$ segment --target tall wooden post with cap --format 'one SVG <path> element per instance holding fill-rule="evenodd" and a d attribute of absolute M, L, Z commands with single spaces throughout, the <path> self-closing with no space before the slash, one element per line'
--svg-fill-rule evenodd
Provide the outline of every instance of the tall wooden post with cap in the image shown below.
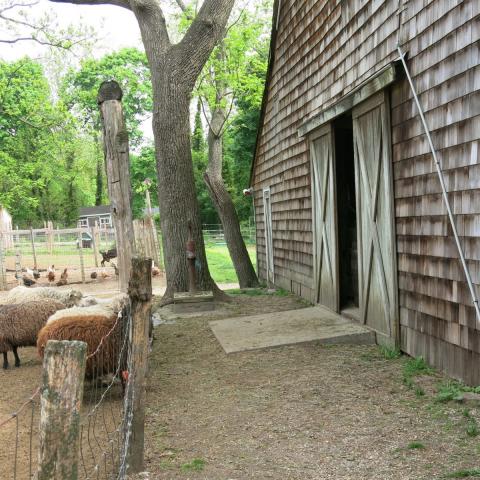
<path fill-rule="evenodd" d="M 114 81 L 106 81 L 101 84 L 97 99 L 99 105 L 103 127 L 103 136 L 108 188 L 113 221 L 115 228 L 119 276 L 120 291 L 127 292 L 131 269 L 131 260 L 135 252 L 135 242 L 132 215 L 131 202 L 132 195 L 131 188 L 128 133 L 125 124 L 121 101 L 123 94 L 119 84 Z"/>

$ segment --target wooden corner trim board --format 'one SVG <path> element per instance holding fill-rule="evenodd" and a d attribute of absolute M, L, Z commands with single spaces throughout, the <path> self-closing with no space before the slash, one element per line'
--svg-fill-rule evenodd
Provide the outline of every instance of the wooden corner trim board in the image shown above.
<path fill-rule="evenodd" d="M 378 72 L 369 78 L 351 92 L 342 98 L 332 106 L 326 109 L 302 123 L 298 130 L 298 136 L 303 137 L 328 122 L 342 114 L 352 109 L 352 108 L 386 87 L 395 81 L 397 77 L 396 70 L 396 62 L 389 64 Z"/>

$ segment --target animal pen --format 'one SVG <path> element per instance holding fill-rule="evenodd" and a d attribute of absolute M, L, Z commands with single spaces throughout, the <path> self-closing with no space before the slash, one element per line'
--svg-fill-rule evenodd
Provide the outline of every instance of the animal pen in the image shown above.
<path fill-rule="evenodd" d="M 114 227 L 100 226 L 65 229 L 55 228 L 49 221 L 43 229 L 31 229 L 0 232 L 0 290 L 6 290 L 22 283 L 22 276 L 26 274 L 28 270 L 37 270 L 40 276 L 36 283 L 42 285 L 55 284 L 60 278 L 62 272 L 67 269 L 69 284 L 94 282 L 101 282 L 108 279 L 117 280 L 116 269 L 116 258 L 110 258 L 104 254 L 116 246 L 116 236 Z M 133 222 L 134 226 L 135 239 L 138 253 L 147 257 L 152 258 L 156 266 L 162 269 L 163 263 L 159 236 L 152 218 L 147 217 Z M 51 283 L 47 278 L 48 270 L 53 264 L 55 271 L 55 279 Z"/>
<path fill-rule="evenodd" d="M 32 386 L 32 395 L 10 415 L 0 419 L 0 437 L 4 446 L 0 454 L 1 476 L 3 480 L 100 479 L 124 479 L 128 473 L 140 472 L 143 468 L 145 378 L 149 339 L 151 288 L 151 260 L 135 257 L 132 261 L 132 274 L 129 284 L 129 297 L 124 307 L 101 338 L 87 344 L 79 341 L 48 341 L 44 352 L 42 385 Z"/>

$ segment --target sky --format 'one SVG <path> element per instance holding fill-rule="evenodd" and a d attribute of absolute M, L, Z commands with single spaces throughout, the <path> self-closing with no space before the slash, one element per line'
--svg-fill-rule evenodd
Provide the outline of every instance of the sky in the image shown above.
<path fill-rule="evenodd" d="M 96 6 L 88 6 L 56 3 L 45 0 L 40 0 L 39 4 L 26 9 L 29 16 L 37 18 L 46 12 L 50 15 L 55 17 L 59 25 L 64 28 L 71 24 L 75 25 L 80 22 L 86 25 L 93 26 L 100 34 L 102 38 L 98 46 L 98 56 L 123 47 L 130 46 L 142 47 L 139 28 L 133 13 L 120 7 L 104 5 Z M 33 42 L 18 42 L 12 45 L 1 44 L 0 57 L 6 60 L 13 60 L 26 55 L 34 57 L 42 55 L 43 48 Z M 8 36 L 0 26 L 0 38 Z M 6 1 L 0 0 L 0 8 Z"/>

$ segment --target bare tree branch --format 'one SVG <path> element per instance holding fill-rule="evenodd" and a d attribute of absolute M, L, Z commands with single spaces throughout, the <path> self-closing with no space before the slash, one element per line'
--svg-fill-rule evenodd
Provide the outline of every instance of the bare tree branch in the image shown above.
<path fill-rule="evenodd" d="M 4 14 L 3 13 L 12 9 L 16 8 L 29 7 L 37 5 L 39 2 L 38 0 L 34 0 L 34 1 L 26 3 L 20 3 L 22 2 L 14 3 L 0 9 L 0 13 Z"/>
<path fill-rule="evenodd" d="M 194 82 L 200 73 L 212 50 L 219 39 L 223 37 L 226 24 L 235 0 L 227 0 L 220 2 L 213 0 L 205 0 L 195 18 L 181 41 L 178 45 L 180 52 L 180 60 L 186 71 L 190 76 Z"/>
<path fill-rule="evenodd" d="M 182 1 L 184 0 L 176 0 L 176 2 L 180 9 L 184 12 L 186 12 L 187 8 L 184 2 Z"/>
<path fill-rule="evenodd" d="M 127 0 L 49 0 L 56 3 L 69 3 L 79 5 L 104 5 L 106 4 L 118 6 L 131 10 L 130 2 Z"/>

